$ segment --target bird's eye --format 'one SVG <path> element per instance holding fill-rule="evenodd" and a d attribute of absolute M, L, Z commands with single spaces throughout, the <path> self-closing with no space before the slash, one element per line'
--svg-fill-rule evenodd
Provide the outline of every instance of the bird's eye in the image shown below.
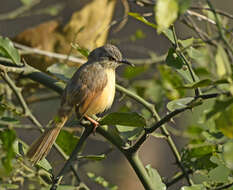
<path fill-rule="evenodd" d="M 115 61 L 115 59 L 113 57 L 109 56 L 109 60 L 111 61 Z"/>

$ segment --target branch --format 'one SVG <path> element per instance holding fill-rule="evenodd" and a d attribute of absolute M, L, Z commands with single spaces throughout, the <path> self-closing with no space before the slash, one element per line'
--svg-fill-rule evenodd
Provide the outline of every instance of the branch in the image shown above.
<path fill-rule="evenodd" d="M 214 14 L 216 22 L 217 28 L 219 32 L 221 38 L 224 43 L 229 49 L 231 52 L 232 55 L 233 53 L 233 49 L 231 45 L 227 39 L 226 39 L 223 28 L 222 27 L 216 12 L 213 6 L 210 1 L 211 0 L 206 0 L 208 5 Z"/>
<path fill-rule="evenodd" d="M 215 21 L 214 21 L 211 19 L 210 19 L 207 17 L 203 15 L 193 11 L 189 10 L 187 10 L 187 14 L 189 15 L 198 17 L 200 20 L 204 20 L 212 24 L 216 25 Z"/>
<path fill-rule="evenodd" d="M 23 114 L 31 120 L 38 128 L 42 129 L 42 125 L 39 122 L 34 116 L 31 112 L 26 103 L 23 97 L 21 92 L 21 88 L 18 88 L 11 79 L 8 75 L 6 71 L 5 70 L 1 70 L 0 73 L 3 79 L 9 86 L 13 91 L 15 94 L 21 105 L 23 109 Z"/>
<path fill-rule="evenodd" d="M 148 102 L 144 99 L 136 94 L 118 85 L 116 86 L 117 90 L 118 90 L 124 93 L 128 96 L 132 98 L 137 101 L 137 102 L 141 104 L 151 112 L 153 117 L 158 121 L 161 119 L 156 110 L 153 104 L 152 104 Z M 162 124 L 161 129 L 162 134 L 166 136 L 167 138 L 166 140 L 168 144 L 171 149 L 174 156 L 179 166 L 182 170 L 185 175 L 187 180 L 189 184 L 192 184 L 192 182 L 188 175 L 187 175 L 185 170 L 181 162 L 181 157 L 173 140 L 165 125 L 163 125 Z M 140 137 L 144 140 L 143 143 L 146 139 L 147 135 Z M 139 141 L 143 141 L 141 140 L 139 139 Z M 131 150 L 128 151 L 131 152 Z"/>
<path fill-rule="evenodd" d="M 27 52 L 27 53 L 31 53 L 45 56 L 58 59 L 62 60 L 66 60 L 76 63 L 78 63 L 82 64 L 86 62 L 84 59 L 82 59 L 69 55 L 71 56 L 69 56 L 65 54 L 61 54 L 47 51 L 36 48 L 34 48 L 24 45 L 14 42 L 14 46 L 17 48 L 21 49 Z"/>
<path fill-rule="evenodd" d="M 168 144 L 172 151 L 175 157 L 177 162 L 181 168 L 187 179 L 188 180 L 190 181 L 189 177 L 185 174 L 185 170 L 182 165 L 181 160 L 181 158 L 177 149 L 171 137 L 166 128 L 163 124 L 164 124 L 173 117 L 189 108 L 185 108 L 172 112 L 166 116 L 162 119 L 161 120 L 153 104 L 150 103 L 136 94 L 126 89 L 119 85 L 115 86 L 119 92 L 120 91 L 124 93 L 135 100 L 139 103 L 145 106 L 152 114 L 154 118 L 158 121 L 152 128 L 148 130 L 149 132 L 154 130 L 161 126 L 161 130 L 164 135 L 166 135 Z M 63 88 L 58 86 L 57 86 L 56 82 L 58 82 L 56 80 L 41 72 L 36 69 L 35 69 L 28 65 L 26 65 L 23 67 L 12 68 L 12 66 L 7 66 L 0 62 L 0 69 L 3 68 L 7 71 L 7 70 L 12 71 L 10 72 L 15 71 L 15 73 L 22 74 L 45 85 L 49 87 L 60 94 L 61 92 L 62 94 Z M 132 159 L 133 153 L 132 148 L 130 151 L 123 148 L 124 142 L 121 141 L 110 133 L 108 132 L 109 128 L 103 127 L 99 127 L 98 126 L 97 131 L 99 133 L 118 148 L 127 158 L 131 163 L 132 164 L 136 160 Z M 198 98 L 208 99 L 209 98 L 213 98 L 218 96 L 221 94 L 209 94 L 205 95 L 199 95 Z M 142 182 L 142 183 L 146 183 L 146 181 L 145 176 L 138 173 L 139 174 L 137 174 Z M 140 168 L 138 164 L 134 163 L 134 167 L 138 167 Z M 138 142 L 142 141 L 139 138 Z M 144 142 L 147 139 L 145 138 Z M 135 147 L 137 146 L 139 145 L 135 145 Z M 47 79 L 49 80 L 44 80 Z M 139 170 L 141 169 L 136 169 Z"/>
<path fill-rule="evenodd" d="M 211 188 L 211 190 L 224 190 L 229 188 L 233 186 L 233 182 L 230 183 L 225 185 L 223 185 L 214 189 Z M 209 189 L 210 190 L 210 188 L 206 188 Z"/>
<path fill-rule="evenodd" d="M 126 157 L 127 158 L 134 169 L 140 180 L 145 187 L 145 188 L 150 187 L 152 187 L 151 181 L 150 181 L 145 169 L 142 164 L 142 163 L 138 157 L 134 154 L 130 154 L 123 149 L 124 145 L 124 142 L 120 139 L 113 135 L 109 132 L 109 128 L 102 126 L 104 127 L 99 127 L 97 128 L 97 132 L 99 133 L 119 149 Z M 14 69 L 11 66 L 1 65 L 6 63 L 4 63 L 0 61 L 0 69 L 3 68 L 7 71 L 7 70 L 12 72 L 13 70 L 16 72 L 14 73 L 22 74 L 27 77 L 40 83 L 52 89 L 58 93 L 61 94 L 63 90 L 63 88 L 59 86 L 58 87 L 56 83 L 57 81 L 56 80 L 41 72 L 36 69 L 32 68 L 31 66 L 27 65 L 21 68 L 17 67 L 18 68 Z M 130 92 L 122 87 L 121 89 L 126 92 L 126 91 L 133 96 L 139 101 L 142 101 L 143 99 L 137 95 Z M 118 91 L 120 86 L 118 84 Z M 147 190 L 151 190 L 154 188 L 151 188 Z M 55 183 L 59 181 L 55 180 Z M 148 102 L 148 106 L 150 107 L 149 104 Z M 154 112 L 156 113 L 155 109 Z M 53 186 L 56 187 L 56 185 Z M 22 72 L 25 71 L 27 72 Z"/>
<path fill-rule="evenodd" d="M 185 177 L 185 176 L 186 175 L 181 172 L 180 172 L 177 174 L 173 177 L 172 177 L 171 181 L 165 182 L 167 188 L 168 187 L 169 187 L 174 184 L 180 180 Z M 193 172 L 190 170 L 186 172 L 189 174 L 190 174 Z"/>
<path fill-rule="evenodd" d="M 172 118 L 188 109 L 190 109 L 190 107 L 186 107 L 184 108 L 178 109 L 168 114 L 157 122 L 156 124 L 149 128 L 145 128 L 144 130 L 144 134 L 139 138 L 133 146 L 128 149 L 131 152 L 137 152 L 138 150 L 145 141 L 147 139 L 148 135 L 152 133 L 157 129 L 166 123 L 170 122 Z"/>
<path fill-rule="evenodd" d="M 194 30 L 197 34 L 202 40 L 202 41 L 214 46 L 217 47 L 217 43 L 214 39 L 210 39 L 208 34 L 199 28 L 190 16 L 187 15 L 186 17 L 187 18 L 182 20 L 184 24 Z"/>
<path fill-rule="evenodd" d="M 217 10 L 216 8 L 215 12 L 220 15 L 227 17 L 230 19 L 233 19 L 233 15 L 232 15 L 229 13 L 225 12 L 221 10 Z M 192 9 L 203 10 L 212 11 L 212 9 L 204 7 L 201 7 L 193 6 L 189 8 Z"/>
<path fill-rule="evenodd" d="M 11 72 L 13 70 L 19 72 L 21 75 L 25 69 L 26 71 L 26 74 L 28 71 L 29 76 L 33 77 L 32 78 L 36 77 L 31 75 L 29 71 L 33 71 L 31 72 L 35 74 L 33 75 L 38 75 L 38 71 L 27 65 L 26 69 L 24 67 L 12 69 L 13 68 L 6 69 L 9 68 L 2 65 L 0 65 L 0 73 L 4 81 L 8 84 L 15 94 L 19 101 L 23 109 L 23 112 L 25 116 L 31 120 L 33 124 L 34 124 L 38 127 L 41 132 L 45 131 L 40 123 L 32 113 L 29 108 L 25 101 L 21 92 L 21 89 L 17 87 L 7 73 L 10 69 Z M 54 144 L 54 145 L 56 149 L 65 160 L 69 159 L 68 158 L 68 157 L 60 147 L 55 143 Z M 49 79 L 48 81 L 53 81 L 50 79 L 51 78 L 40 72 L 42 77 Z M 60 91 L 60 88 L 55 87 L 55 89 Z M 53 86 L 55 85 L 51 85 L 49 86 Z M 20 70 L 22 69 L 23 71 Z"/>
<path fill-rule="evenodd" d="M 79 180 L 79 185 L 80 183 L 81 182 L 78 175 L 76 173 L 74 168 L 72 169 L 72 162 L 76 159 L 77 155 L 80 151 L 83 146 L 84 143 L 92 132 L 93 130 L 93 126 L 89 126 L 91 125 L 84 127 L 84 131 L 81 136 L 77 144 L 74 149 L 69 158 L 66 162 L 65 164 L 58 174 L 53 182 L 51 187 L 50 190 L 56 190 L 58 185 L 58 183 L 63 175 L 65 174 L 70 167 L 75 173 Z"/>
<path fill-rule="evenodd" d="M 174 46 L 175 44 L 175 50 L 177 55 L 182 58 L 189 71 L 190 74 L 193 81 L 194 82 L 196 82 L 196 80 L 194 76 L 194 72 L 191 67 L 187 59 L 184 55 L 180 50 L 179 44 L 178 41 L 176 34 L 174 25 L 172 25 L 172 30 L 175 43 Z M 195 88 L 195 95 L 198 96 L 202 93 L 201 92 L 199 88 Z"/>

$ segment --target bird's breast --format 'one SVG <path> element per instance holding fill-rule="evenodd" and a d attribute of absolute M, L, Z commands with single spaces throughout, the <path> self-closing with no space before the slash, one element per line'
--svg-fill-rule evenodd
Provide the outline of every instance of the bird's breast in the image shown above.
<path fill-rule="evenodd" d="M 90 116 L 94 114 L 100 113 L 110 108 L 114 100 L 115 94 L 115 70 L 111 69 L 106 69 L 105 71 L 107 75 L 107 83 L 102 92 L 91 104 L 86 114 Z"/>

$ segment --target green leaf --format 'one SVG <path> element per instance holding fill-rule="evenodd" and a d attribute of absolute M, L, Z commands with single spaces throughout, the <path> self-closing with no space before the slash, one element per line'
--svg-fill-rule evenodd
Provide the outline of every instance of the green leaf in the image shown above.
<path fill-rule="evenodd" d="M 168 66 L 178 69 L 181 69 L 183 67 L 184 63 L 182 58 L 178 56 L 177 55 L 174 49 L 175 48 L 170 48 L 168 52 L 168 54 L 166 60 L 165 60 Z"/>
<path fill-rule="evenodd" d="M 193 185 L 191 187 L 189 186 L 185 186 L 180 189 L 183 190 L 206 190 L 205 186 L 201 184 L 197 184 Z"/>
<path fill-rule="evenodd" d="M 221 77 L 225 77 L 226 75 L 230 75 L 232 74 L 231 67 L 229 62 L 228 57 L 224 49 L 221 45 L 218 45 L 217 53 L 216 56 L 215 61 L 216 59 L 216 68 L 217 74 L 221 79 Z"/>
<path fill-rule="evenodd" d="M 89 155 L 83 156 L 79 155 L 78 158 L 81 159 L 86 159 L 96 161 L 100 161 L 106 158 L 105 154 L 100 154 L 102 155 Z"/>
<path fill-rule="evenodd" d="M 176 54 L 176 53 L 174 48 L 170 48 L 166 59 L 166 64 L 171 67 L 176 69 L 176 70 L 188 83 L 192 83 L 193 81 L 193 80 L 189 71 L 182 58 Z M 199 81 L 198 75 L 197 77 L 195 73 L 193 73 L 194 75 L 195 80 L 198 81 Z"/>
<path fill-rule="evenodd" d="M 155 19 L 158 25 L 158 30 L 157 28 L 158 33 L 160 33 L 165 29 L 169 28 L 172 23 L 177 19 L 178 13 L 178 4 L 176 0 L 158 0 L 157 3 L 157 4 L 154 9 L 155 15 Z"/>
<path fill-rule="evenodd" d="M 92 172 L 88 172 L 87 175 L 88 177 L 96 183 L 100 185 L 106 189 L 107 190 L 116 190 L 119 188 L 115 185 L 113 185 L 111 184 L 102 177 L 101 176 L 97 176 L 93 173 Z"/>
<path fill-rule="evenodd" d="M 208 65 L 211 61 L 212 63 L 212 58 L 210 58 L 210 52 L 209 52 L 207 47 L 203 46 L 205 47 L 201 47 L 197 49 L 198 48 L 191 47 L 187 49 L 187 52 L 190 58 L 191 58 L 199 64 L 205 67 L 210 65 Z"/>
<path fill-rule="evenodd" d="M 53 171 L 52 170 L 52 167 L 48 161 L 46 160 L 48 159 L 43 158 L 43 159 L 39 161 L 36 165 L 40 167 L 49 172 Z"/>
<path fill-rule="evenodd" d="M 19 156 L 25 156 L 25 154 L 27 151 L 27 150 L 29 147 L 26 143 L 19 139 L 18 139 L 14 141 L 13 148 L 15 153 Z M 52 170 L 52 166 L 50 164 L 47 160 L 48 159 L 43 158 L 43 159 L 39 161 L 36 165 L 45 170 L 50 172 Z"/>
<path fill-rule="evenodd" d="M 119 125 L 116 125 L 116 128 L 120 134 L 120 135 L 124 140 L 128 140 L 130 141 L 135 140 L 139 137 L 141 133 L 144 129 L 141 127 L 131 127 Z"/>
<path fill-rule="evenodd" d="M 128 15 L 144 23 L 145 24 L 154 28 L 157 29 L 157 27 L 154 23 L 150 22 L 141 15 L 138 13 L 129 12 Z"/>
<path fill-rule="evenodd" d="M 193 80 L 189 71 L 187 67 L 185 66 L 181 69 L 176 70 L 185 80 L 186 82 L 191 83 L 193 82 Z M 199 81 L 199 77 L 193 72 L 194 76 L 194 79 L 197 81 Z"/>
<path fill-rule="evenodd" d="M 132 127 L 144 127 L 146 125 L 146 121 L 145 120 L 142 116 L 135 112 L 127 113 L 118 112 L 114 112 L 107 115 L 102 118 L 99 123 L 102 125 L 122 125 Z"/>
<path fill-rule="evenodd" d="M 28 145 L 21 140 L 20 139 L 16 139 L 14 142 L 13 147 L 15 153 L 19 156 L 24 156 L 27 150 L 28 146 Z"/>
<path fill-rule="evenodd" d="M 20 56 L 17 49 L 15 48 L 13 44 L 8 38 L 4 38 L 0 36 L 0 55 L 1 55 L 10 59 L 17 65 L 21 65 L 20 60 Z"/>
<path fill-rule="evenodd" d="M 226 166 L 232 170 L 233 170 L 233 150 L 232 152 L 233 148 L 233 140 L 229 140 L 225 145 L 224 143 L 223 150 L 223 156 L 225 163 L 226 161 Z"/>
<path fill-rule="evenodd" d="M 190 47 L 193 43 L 194 42 L 194 38 L 192 37 L 184 40 L 180 40 L 180 38 L 178 41 L 182 46 L 184 48 Z M 186 1 L 187 0 L 185 0 L 185 1 Z"/>
<path fill-rule="evenodd" d="M 183 98 L 176 100 L 171 101 L 167 104 L 167 108 L 170 110 L 168 111 L 175 111 L 173 110 L 184 108 L 188 106 L 186 105 L 195 99 L 192 97 L 185 97 L 187 98 Z"/>
<path fill-rule="evenodd" d="M 75 136 L 71 133 L 67 131 L 63 130 L 61 130 L 57 139 L 56 142 L 62 149 L 67 155 L 70 155 L 73 150 L 78 142 L 79 140 L 79 138 Z"/>
<path fill-rule="evenodd" d="M 233 105 L 232 105 L 227 108 L 228 109 L 222 110 L 219 114 L 219 115 L 215 120 L 215 124 L 218 129 L 226 136 L 230 138 L 233 138 Z"/>
<path fill-rule="evenodd" d="M 186 84 L 183 86 L 182 86 L 178 88 L 189 89 L 194 89 L 200 87 L 204 87 L 209 86 L 214 83 L 212 82 L 214 81 L 212 81 L 209 79 L 204 79 L 202 80 L 201 80 L 197 82 Z"/>
<path fill-rule="evenodd" d="M 233 104 L 233 98 L 229 98 L 225 99 L 216 99 L 215 103 L 212 108 L 205 113 L 205 119 L 207 120 L 213 117 L 213 119 L 216 119 L 221 113 L 222 112 L 227 109 L 227 108 Z"/>
<path fill-rule="evenodd" d="M 183 149 L 182 154 L 182 161 L 184 165 L 188 168 L 193 169 L 191 170 L 205 169 L 209 170 L 216 167 L 217 165 L 214 163 L 210 161 L 211 156 L 216 153 L 217 149 L 218 148 L 214 145 L 205 145 L 201 144 L 204 142 L 200 142 L 200 144 L 195 145 L 189 144 L 189 147 Z"/>
<path fill-rule="evenodd" d="M 157 105 L 163 103 L 162 100 L 164 97 L 164 91 L 162 86 L 161 85 L 159 80 L 155 80 L 151 79 L 153 80 L 136 80 L 133 84 L 132 86 L 138 95 L 146 99 L 149 99 L 155 102 Z M 172 80 L 175 81 L 177 80 Z"/>
<path fill-rule="evenodd" d="M 55 64 L 51 65 L 51 66 L 47 68 L 47 72 L 48 71 L 54 75 L 61 80 L 66 81 L 67 81 L 72 77 L 74 73 L 77 69 L 76 67 L 71 67 L 67 65 L 63 64 Z"/>
<path fill-rule="evenodd" d="M 156 190 L 166 190 L 166 186 L 162 181 L 160 176 L 156 169 L 152 168 L 151 165 L 148 165 L 145 167 L 151 182 L 153 183 L 153 189 Z"/>
<path fill-rule="evenodd" d="M 90 53 L 88 49 L 80 47 L 78 44 L 72 44 L 72 47 L 78 51 L 81 55 L 87 58 L 89 54 Z"/>
<path fill-rule="evenodd" d="M 161 94 L 165 89 L 165 93 L 168 99 L 172 100 L 177 99 L 185 95 L 185 91 L 182 89 L 178 89 L 179 86 L 183 86 L 183 82 L 181 77 L 180 77 L 178 73 L 175 72 L 172 68 L 165 65 L 159 65 L 158 67 L 161 77 L 161 82 L 162 86 L 158 92 Z M 148 89 L 149 91 L 152 89 Z M 156 85 L 158 85 L 157 83 Z"/>
<path fill-rule="evenodd" d="M 163 33 L 168 39 L 169 40 L 173 43 L 171 44 L 175 44 L 175 41 L 173 33 L 171 29 L 167 28 L 168 29 L 164 29 L 163 32 Z"/>
<path fill-rule="evenodd" d="M 10 129 L 5 129 L 7 130 L 0 131 L 0 139 L 2 143 L 2 147 L 4 151 L 5 152 L 1 154 L 5 155 L 2 158 L 2 163 L 5 169 L 7 174 L 8 174 L 12 171 L 13 167 L 12 164 L 12 160 L 15 156 L 15 153 L 13 147 L 14 142 L 16 138 L 16 136 L 15 131 Z"/>
<path fill-rule="evenodd" d="M 231 171 L 223 165 L 221 165 L 213 169 L 208 173 L 210 180 L 215 182 L 222 183 L 228 182 L 228 178 L 230 174 Z"/>

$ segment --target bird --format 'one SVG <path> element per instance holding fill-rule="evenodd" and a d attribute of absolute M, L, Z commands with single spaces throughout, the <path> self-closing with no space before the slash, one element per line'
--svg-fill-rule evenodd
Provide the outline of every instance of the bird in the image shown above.
<path fill-rule="evenodd" d="M 30 146 L 28 151 L 27 156 L 32 163 L 35 164 L 47 155 L 52 147 L 60 131 L 74 110 L 75 110 L 77 118 L 80 120 L 85 118 L 91 122 L 94 126 L 94 131 L 99 125 L 98 121 L 95 120 L 91 117 L 96 114 L 101 113 L 110 108 L 114 100 L 115 94 L 115 71 L 117 67 L 123 64 L 127 64 L 133 66 L 130 62 L 125 59 L 123 59 L 122 54 L 116 45 L 107 44 L 91 51 L 87 58 L 87 62 L 80 66 L 68 82 L 62 95 L 60 106 L 57 113 L 52 120 L 47 128 L 37 140 Z"/>

